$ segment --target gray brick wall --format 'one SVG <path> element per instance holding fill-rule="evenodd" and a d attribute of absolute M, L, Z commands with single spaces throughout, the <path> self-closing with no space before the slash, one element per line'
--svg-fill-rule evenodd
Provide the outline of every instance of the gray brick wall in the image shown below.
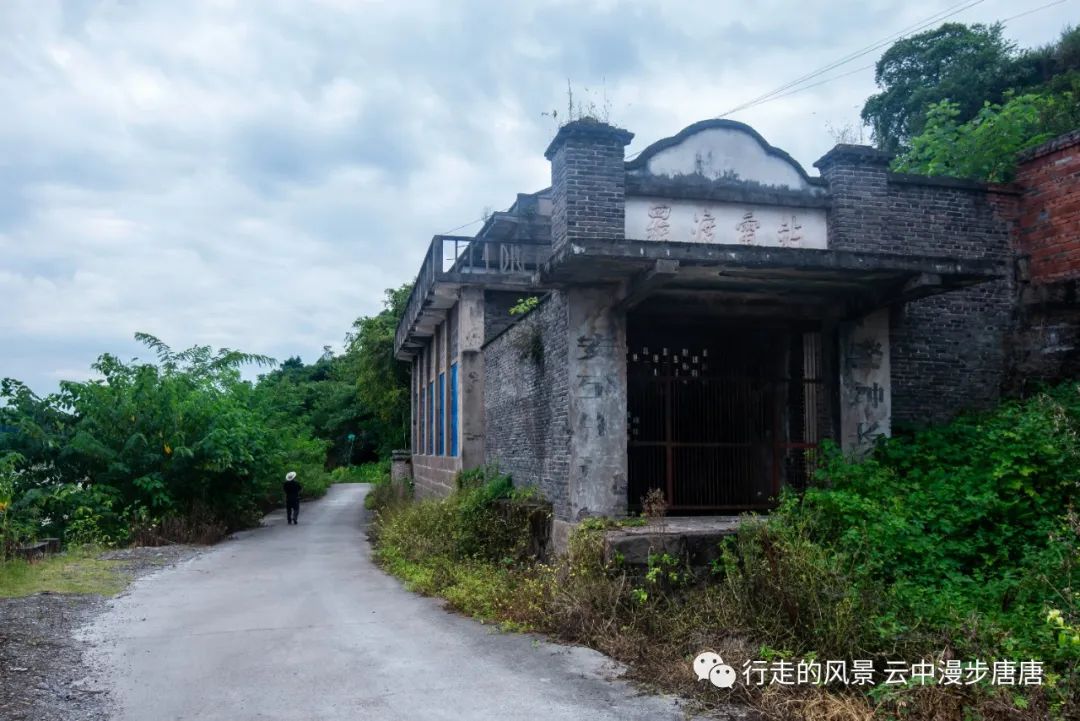
<path fill-rule="evenodd" d="M 829 185 L 831 204 L 828 216 L 830 249 L 995 260 L 1001 261 L 1004 279 L 916 301 L 891 310 L 890 325 L 893 413 L 894 423 L 909 424 L 944 421 L 962 409 L 988 407 L 1000 397 L 1006 373 L 1006 342 L 1012 327 L 1014 290 L 1011 268 L 1012 254 L 1008 223 L 997 212 L 993 195 L 981 184 L 945 179 L 932 179 L 894 174 L 887 171 L 887 157 L 873 150 L 841 145 L 817 163 Z"/>
<path fill-rule="evenodd" d="M 544 155 L 551 161 L 553 209 L 551 223 L 552 246 L 556 249 L 575 239 L 623 239 L 625 232 L 624 216 L 626 177 L 623 151 L 634 135 L 625 130 L 592 120 L 578 120 L 561 127 Z"/>
<path fill-rule="evenodd" d="M 568 491 L 569 457 L 567 303 L 563 293 L 553 292 L 534 311 L 484 346 L 485 370 L 484 406 L 485 410 L 485 461 L 512 475 L 515 486 L 536 486 L 553 505 L 555 518 L 570 519 Z M 531 338 L 538 331 L 544 356 L 538 361 L 530 356 Z"/>

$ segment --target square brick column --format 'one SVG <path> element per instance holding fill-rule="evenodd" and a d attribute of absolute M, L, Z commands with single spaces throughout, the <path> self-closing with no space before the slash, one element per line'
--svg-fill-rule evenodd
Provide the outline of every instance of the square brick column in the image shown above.
<path fill-rule="evenodd" d="M 545 152 L 545 156 L 551 163 L 553 204 L 552 221 L 552 243 L 555 251 L 576 239 L 599 239 L 622 240 L 625 235 L 625 147 L 633 137 L 631 132 L 595 120 L 583 119 L 566 124 L 561 128 Z"/>

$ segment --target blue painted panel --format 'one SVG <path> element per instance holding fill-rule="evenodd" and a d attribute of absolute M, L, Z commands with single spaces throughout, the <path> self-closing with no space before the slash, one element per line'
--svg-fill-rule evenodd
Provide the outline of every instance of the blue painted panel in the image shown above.
<path fill-rule="evenodd" d="M 436 442 L 438 455 L 445 455 L 445 435 L 444 431 L 445 415 L 445 373 L 440 373 L 437 380 L 437 393 L 436 400 L 437 405 L 436 422 Z"/>
<path fill-rule="evenodd" d="M 458 367 L 456 363 L 450 366 L 450 456 L 458 456 Z"/>

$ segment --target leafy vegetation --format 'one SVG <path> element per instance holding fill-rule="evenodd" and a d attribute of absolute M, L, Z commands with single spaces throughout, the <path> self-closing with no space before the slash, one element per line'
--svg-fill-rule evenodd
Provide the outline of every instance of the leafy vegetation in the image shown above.
<path fill-rule="evenodd" d="M 306 365 L 298 358 L 291 358 L 272 371 L 260 377 L 256 390 L 260 413 L 279 423 L 292 423 L 309 429 L 312 436 L 327 443 L 325 465 L 330 468 L 368 463 L 387 457 L 393 448 L 403 447 L 408 419 L 408 367 L 394 358 L 393 347 L 396 325 L 404 310 L 411 286 L 407 285 L 387 290 L 383 310 L 373 316 L 359 318 L 346 336 L 344 353 L 335 355 L 327 347 L 316 362 Z"/>
<path fill-rule="evenodd" d="M 520 298 L 509 310 L 510 315 L 523 315 L 528 313 L 535 309 L 539 304 L 540 300 L 538 296 L 527 296 L 529 297 Z"/>
<path fill-rule="evenodd" d="M 1080 68 L 1080 28 L 1066 28 L 1058 41 L 1045 47 L 1019 51 L 1003 37 L 1001 25 L 946 23 L 938 27 L 896 42 L 882 56 L 875 66 L 875 80 L 882 90 L 865 101 L 861 119 L 871 126 L 875 142 L 883 151 L 896 152 L 908 148 L 926 129 L 932 108 L 948 101 L 953 121 L 960 125 L 973 121 L 987 105 L 1003 105 L 1011 95 L 1054 95 L 1075 89 Z"/>
<path fill-rule="evenodd" d="M 894 161 L 893 168 L 899 171 L 930 175 L 940 175 L 992 182 L 1006 182 L 1012 180 L 1016 169 L 1016 157 L 1019 152 L 1043 143 L 1080 126 L 1080 97 L 1071 90 L 1057 94 L 1028 94 L 1008 97 L 1003 105 L 986 104 L 975 117 L 964 123 L 956 122 L 961 113 L 957 104 L 945 101 L 930 107 L 923 132 L 912 140 L 911 148 Z"/>
<path fill-rule="evenodd" d="M 349 376 L 357 386 L 357 399 L 371 415 L 370 435 L 373 449 L 380 458 L 387 458 L 393 449 L 409 447 L 409 367 L 394 357 L 394 344 L 397 325 L 405 310 L 412 284 L 407 284 L 387 291 L 383 311 L 373 316 L 358 319 L 347 339 L 346 354 Z"/>
<path fill-rule="evenodd" d="M 516 493 L 503 477 L 489 477 L 482 487 L 467 483 L 448 500 L 401 503 L 380 513 L 376 535 L 379 560 L 418 591 L 442 595 L 461 611 L 510 628 L 538 629 L 593 646 L 633 665 L 639 678 L 711 703 L 738 697 L 751 701 L 769 718 L 1043 719 L 1075 717 L 1080 675 L 1080 524 L 1073 510 L 1080 484 L 1080 385 L 1072 382 L 1030 400 L 1005 402 L 993 413 L 970 416 L 883 442 L 872 458 L 856 464 L 829 450 L 816 483 L 801 496 L 790 494 L 768 518 L 749 519 L 723 546 L 711 569 L 693 569 L 672 553 L 651 553 L 646 569 L 627 568 L 604 550 L 603 533 L 616 523 L 597 520 L 581 525 L 564 557 L 542 564 L 516 552 L 526 543 L 527 525 L 497 525 L 491 500 Z M 1046 686 L 880 686 L 861 696 L 852 688 L 738 689 L 726 691 L 693 684 L 685 665 L 702 648 L 713 648 L 735 667 L 754 659 L 871 659 L 881 666 L 887 661 L 1038 659 L 1045 663 Z"/>
<path fill-rule="evenodd" d="M 158 362 L 125 362 L 105 354 L 93 365 L 102 380 L 62 383 L 58 393 L 39 398 L 26 386 L 7 378 L 0 387 L 6 405 L 0 409 L 0 423 L 15 430 L 0 437 L 0 451 L 8 457 L 6 479 L 12 500 L 5 514 L 10 543 L 20 536 L 52 536 L 79 543 L 122 544 L 166 519 L 184 518 L 197 536 L 201 527 L 239 528 L 250 524 L 280 496 L 280 481 L 287 467 L 299 469 L 310 494 L 322 490 L 324 446 L 296 422 L 275 423 L 259 413 L 253 385 L 240 379 L 239 366 L 249 362 L 266 363 L 268 359 L 200 346 L 176 353 L 155 337 L 139 336 L 158 355 Z"/>
<path fill-rule="evenodd" d="M 254 524 L 265 510 L 281 502 L 281 482 L 287 470 L 297 470 L 307 496 L 320 496 L 331 482 L 368 479 L 348 469 L 354 460 L 374 460 L 403 436 L 408 407 L 405 370 L 392 358 L 393 330 L 408 293 L 408 286 L 387 292 L 387 307 L 374 317 L 358 319 L 343 354 L 336 356 L 328 351 L 311 366 L 292 358 L 252 383 L 241 378 L 244 365 L 272 365 L 271 358 L 200 346 L 177 352 L 152 335 L 137 335 L 156 355 L 156 362 L 123 361 L 110 354 L 102 355 L 92 367 L 101 378 L 85 382 L 63 381 L 58 392 L 42 397 L 12 378 L 0 382 L 0 556 L 7 557 L 14 546 L 33 538 L 58 537 L 70 544 L 122 545 L 127 543 L 212 542 L 230 530 Z"/>

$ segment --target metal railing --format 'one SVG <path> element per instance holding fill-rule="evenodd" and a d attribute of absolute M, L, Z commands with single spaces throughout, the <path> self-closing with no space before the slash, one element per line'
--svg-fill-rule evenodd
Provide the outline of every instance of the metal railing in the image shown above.
<path fill-rule="evenodd" d="M 469 282 L 469 276 L 485 275 L 494 280 L 495 276 L 520 277 L 530 275 L 537 270 L 550 252 L 550 245 L 533 241 L 499 240 L 461 236 L 440 235 L 433 238 L 421 266 L 408 300 L 402 323 L 397 330 L 395 338 L 395 352 L 401 348 L 411 328 L 420 314 L 427 297 L 437 282 Z"/>

